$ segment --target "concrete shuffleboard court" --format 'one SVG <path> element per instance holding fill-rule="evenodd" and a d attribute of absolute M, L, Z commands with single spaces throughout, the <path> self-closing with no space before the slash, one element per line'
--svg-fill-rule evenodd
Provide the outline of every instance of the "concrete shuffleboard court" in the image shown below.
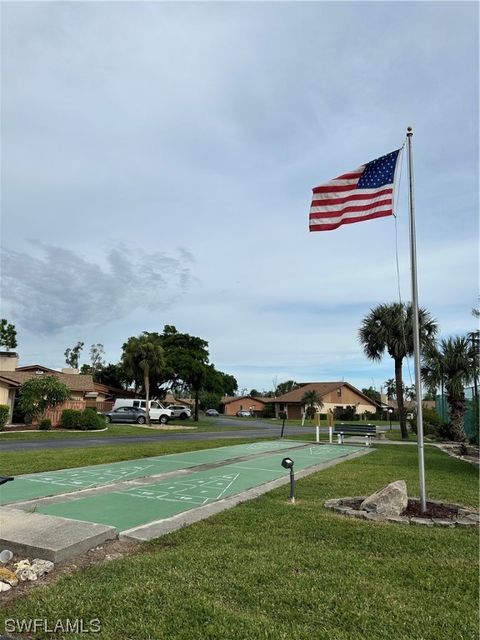
<path fill-rule="evenodd" d="M 199 450 L 112 463 L 17 476 L 14 481 L 0 486 L 0 504 L 4 505 L 37 498 L 51 496 L 114 484 L 122 481 L 126 481 L 168 473 L 184 469 L 270 452 L 304 446 L 303 442 L 283 440 L 258 442 Z"/>
<path fill-rule="evenodd" d="M 184 512 L 216 502 L 261 485 L 265 485 L 275 480 L 288 478 L 288 472 L 280 465 L 285 453 L 264 454 L 242 462 L 227 463 L 221 467 L 200 471 L 193 471 L 179 477 L 129 487 L 124 484 L 120 490 L 114 488 L 110 491 L 87 497 L 65 497 L 65 501 L 46 504 L 37 504 L 35 509 L 38 513 L 87 522 L 112 526 L 120 532 L 141 526 L 145 524 L 170 518 Z M 304 445 L 303 447 L 289 450 L 289 455 L 294 461 L 294 471 L 298 472 L 361 452 L 366 452 L 364 447 L 329 445 Z"/>

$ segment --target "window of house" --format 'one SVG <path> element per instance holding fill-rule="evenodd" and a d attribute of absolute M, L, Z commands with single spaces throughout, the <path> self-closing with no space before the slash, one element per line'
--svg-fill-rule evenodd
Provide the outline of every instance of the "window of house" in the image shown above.
<path fill-rule="evenodd" d="M 337 391 L 337 397 L 341 397 L 342 395 L 342 390 L 341 388 L 337 388 L 336 393 Z"/>

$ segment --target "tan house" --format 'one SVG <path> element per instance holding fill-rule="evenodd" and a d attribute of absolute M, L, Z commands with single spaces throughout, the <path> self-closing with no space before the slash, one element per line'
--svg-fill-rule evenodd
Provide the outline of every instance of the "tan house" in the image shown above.
<path fill-rule="evenodd" d="M 265 405 L 270 403 L 275 399 L 263 397 L 255 397 L 247 395 L 247 396 L 224 397 L 221 402 L 223 406 L 225 415 L 233 416 L 239 411 L 248 411 L 253 415 L 258 414 L 263 412 Z"/>
<path fill-rule="evenodd" d="M 373 401 L 352 385 L 343 381 L 336 382 L 323 382 L 301 383 L 298 388 L 283 395 L 273 399 L 275 406 L 275 416 L 279 417 L 280 412 L 285 412 L 290 419 L 301 419 L 307 407 L 305 403 L 302 399 L 307 392 L 314 391 L 318 394 L 323 404 L 319 408 L 322 413 L 334 412 L 354 405 L 356 414 L 362 416 L 367 413 L 374 413 L 378 407 Z"/>

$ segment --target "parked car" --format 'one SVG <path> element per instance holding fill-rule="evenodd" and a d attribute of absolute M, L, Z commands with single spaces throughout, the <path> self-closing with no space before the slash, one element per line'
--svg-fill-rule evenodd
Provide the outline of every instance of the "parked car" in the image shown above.
<path fill-rule="evenodd" d="M 131 423 L 146 424 L 146 413 L 144 409 L 136 407 L 120 407 L 107 412 L 103 413 L 107 423 Z"/>
<path fill-rule="evenodd" d="M 163 404 L 155 400 L 149 400 L 149 412 L 150 420 L 154 421 L 158 421 L 163 424 L 166 424 L 173 416 L 172 411 L 164 407 Z M 113 408 L 114 409 L 125 407 L 130 407 L 146 409 L 146 399 L 119 399 L 117 398 L 114 403 Z"/>
<path fill-rule="evenodd" d="M 176 405 L 172 404 L 167 406 L 168 410 L 172 411 L 172 417 L 177 418 L 184 420 L 191 417 L 191 410 L 188 406 L 182 405 Z"/>
<path fill-rule="evenodd" d="M 213 409 L 208 409 L 205 411 L 205 415 L 208 416 L 219 416 L 219 412 L 217 410 Z"/>
<path fill-rule="evenodd" d="M 238 412 L 237 410 L 236 416 L 241 417 L 251 417 L 251 413 L 249 411 L 243 410 L 239 410 Z"/>

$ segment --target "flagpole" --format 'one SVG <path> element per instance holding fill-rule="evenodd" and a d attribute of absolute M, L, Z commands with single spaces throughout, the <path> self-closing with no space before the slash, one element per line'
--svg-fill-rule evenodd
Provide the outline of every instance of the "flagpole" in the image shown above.
<path fill-rule="evenodd" d="M 420 500 L 422 513 L 426 511 L 426 499 L 425 476 L 424 453 L 423 420 L 422 393 L 421 384 L 420 359 L 419 313 L 418 298 L 416 243 L 414 188 L 412 146 L 412 141 L 413 131 L 411 127 L 407 127 L 409 190 L 410 228 L 411 268 L 412 292 L 412 312 L 414 357 L 417 422 L 418 458 L 419 472 Z"/>

